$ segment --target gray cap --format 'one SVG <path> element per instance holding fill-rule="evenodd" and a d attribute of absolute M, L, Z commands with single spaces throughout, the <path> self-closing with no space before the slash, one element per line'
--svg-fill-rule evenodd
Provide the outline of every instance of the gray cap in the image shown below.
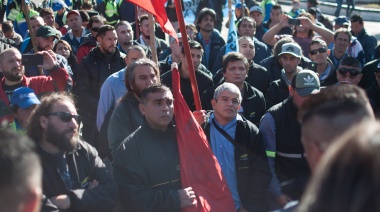
<path fill-rule="evenodd" d="M 169 36 L 169 43 L 172 44 L 175 40 L 175 38 L 171 36 Z M 182 38 L 182 34 L 181 33 L 177 33 L 177 35 L 178 39 Z"/>
<path fill-rule="evenodd" d="M 296 43 L 285 43 L 287 44 L 283 44 L 281 53 L 278 55 L 286 54 L 290 54 L 296 57 L 301 58 L 301 47 Z"/>
<path fill-rule="evenodd" d="M 292 83 L 291 85 L 297 92 L 300 96 L 306 96 L 317 93 L 320 91 L 320 83 L 319 78 L 316 73 L 310 70 L 302 70 L 295 74 L 292 79 Z"/>
<path fill-rule="evenodd" d="M 258 6 L 254 6 L 250 8 L 250 13 L 254 12 L 258 12 L 262 13 L 262 9 Z"/>

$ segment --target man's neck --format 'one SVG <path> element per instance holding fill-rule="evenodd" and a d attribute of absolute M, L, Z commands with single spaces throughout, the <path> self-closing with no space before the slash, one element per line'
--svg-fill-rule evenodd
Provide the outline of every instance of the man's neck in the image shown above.
<path fill-rule="evenodd" d="M 127 52 L 128 48 L 132 46 L 134 44 L 132 43 L 129 45 L 127 45 L 119 43 L 120 46 L 124 52 Z"/>
<path fill-rule="evenodd" d="M 296 71 L 294 72 L 293 72 L 290 74 L 289 74 L 285 72 L 285 74 L 288 80 L 291 81 L 292 81 L 293 76 L 298 72 Z"/>
<path fill-rule="evenodd" d="M 301 38 L 308 38 L 309 36 L 309 32 L 307 31 L 305 32 L 301 32 L 303 33 L 297 32 L 296 37 Z"/>
<path fill-rule="evenodd" d="M 334 47 L 334 56 L 336 59 L 340 59 L 343 58 L 343 57 L 345 53 L 345 51 L 343 52 L 337 51 Z"/>
<path fill-rule="evenodd" d="M 77 37 L 82 37 L 83 28 L 82 27 L 79 29 L 74 31 L 73 29 L 72 32 L 74 36 L 74 37 L 79 38 Z"/>
<path fill-rule="evenodd" d="M 176 55 L 172 54 L 171 56 L 172 62 L 180 63 L 178 62 L 180 62 L 180 58 L 179 55 Z"/>
<path fill-rule="evenodd" d="M 183 67 L 183 64 L 180 68 L 179 72 L 181 77 L 184 78 L 190 78 L 190 75 L 188 70 Z"/>
<path fill-rule="evenodd" d="M 237 83 L 232 83 L 235 84 L 239 89 L 241 93 L 244 89 L 244 82 L 241 82 Z"/>
<path fill-rule="evenodd" d="M 322 74 L 327 68 L 328 67 L 328 63 L 326 62 L 327 63 L 319 64 L 317 66 L 317 70 L 318 74 Z"/>
<path fill-rule="evenodd" d="M 150 46 L 150 38 L 146 38 L 145 36 L 141 36 L 146 46 Z"/>
<path fill-rule="evenodd" d="M 46 152 L 54 155 L 59 153 L 60 151 L 57 147 L 48 142 L 43 139 L 39 144 L 42 149 Z"/>
<path fill-rule="evenodd" d="M 210 40 L 212 32 L 213 31 L 208 32 L 200 30 L 202 31 L 200 32 L 202 36 L 202 39 L 205 40 Z"/>
<path fill-rule="evenodd" d="M 5 78 L 5 80 L 4 84 L 8 86 L 14 86 L 12 85 L 20 84 L 22 82 L 22 78 L 18 81 L 10 81 Z"/>
<path fill-rule="evenodd" d="M 224 127 L 225 126 L 231 122 L 235 117 L 236 119 L 236 115 L 234 118 L 230 119 L 225 118 L 221 117 L 214 112 L 214 117 L 218 124 Z"/>

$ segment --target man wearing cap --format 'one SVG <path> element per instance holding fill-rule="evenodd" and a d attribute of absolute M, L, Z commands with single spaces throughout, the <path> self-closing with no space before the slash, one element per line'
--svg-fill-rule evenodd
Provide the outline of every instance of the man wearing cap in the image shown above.
<path fill-rule="evenodd" d="M 342 59 L 337 70 L 336 69 L 336 74 L 338 81 L 337 85 L 349 84 L 353 84 L 358 85 L 361 79 L 362 79 L 362 75 L 361 71 L 362 67 L 359 61 L 355 58 L 349 56 L 343 59 Z"/>
<path fill-rule="evenodd" d="M 72 10 L 67 13 L 66 19 L 67 17 L 67 25 L 68 25 L 70 29 L 62 38 L 64 40 L 68 42 L 71 46 L 73 50 L 73 54 L 74 52 L 75 56 L 80 45 L 84 40 L 85 35 L 86 35 L 90 32 L 82 26 L 82 19 L 79 12 L 76 10 Z"/>
<path fill-rule="evenodd" d="M 266 33 L 267 29 L 264 28 L 262 23 L 263 19 L 262 11 L 260 7 L 258 6 L 254 6 L 250 8 L 250 12 L 249 16 L 255 20 L 256 24 L 256 32 L 254 35 L 254 37 L 258 39 L 259 41 L 263 42 L 262 38 L 265 33 Z"/>
<path fill-rule="evenodd" d="M 352 39 L 352 34 L 345 28 L 340 28 L 334 32 L 334 45 L 331 51 L 329 58 L 333 63 L 335 67 L 338 67 L 341 60 L 349 56 L 354 57 L 359 60 L 362 66 L 364 66 L 365 60 L 365 56 L 363 51 L 361 50 L 360 52 L 360 47 L 356 48 L 353 46 L 358 42 L 356 39 Z M 348 47 L 352 44 L 352 48 Z"/>
<path fill-rule="evenodd" d="M 21 134 L 25 134 L 26 132 L 26 128 L 30 116 L 34 110 L 40 103 L 40 102 L 36 95 L 35 96 L 34 90 L 28 87 L 21 87 L 17 89 L 16 89 L 12 95 L 11 98 L 10 104 L 13 118 L 14 118 L 14 122 L 11 123 L 11 127 L 17 132 Z"/>
<path fill-rule="evenodd" d="M 39 52 L 37 54 L 43 54 L 43 64 L 38 67 L 49 71 L 50 76 L 38 76 L 29 78 L 24 75 L 24 67 L 21 63 L 22 56 L 18 50 L 14 48 L 10 48 L 0 53 L 0 70 L 4 75 L 1 81 L 0 92 L 0 123 L 5 120 L 12 122 L 13 120 L 10 113 L 9 106 L 12 93 L 13 94 L 14 90 L 20 87 L 31 87 L 37 95 L 42 93 L 58 91 L 70 91 L 72 86 L 72 82 L 70 77 L 66 70 L 65 70 L 59 66 L 52 50 Z"/>
<path fill-rule="evenodd" d="M 308 70 L 303 70 L 295 74 L 289 86 L 290 96 L 284 101 L 270 108 L 266 114 L 262 118 L 260 124 L 260 132 L 262 133 L 266 147 L 269 164 L 272 174 L 272 180 L 270 186 L 270 192 L 280 208 L 292 199 L 296 200 L 300 198 L 306 184 L 310 171 L 306 159 L 306 155 L 300 140 L 301 136 L 300 129 L 302 128 L 297 120 L 297 112 L 305 100 L 309 98 L 311 94 L 319 92 L 320 86 L 318 77 L 315 72 Z M 280 187 L 283 182 L 286 186 Z"/>
<path fill-rule="evenodd" d="M 289 91 L 288 87 L 291 83 L 293 76 L 302 68 L 297 66 L 300 64 L 301 58 L 301 47 L 296 43 L 287 43 L 282 45 L 282 49 L 279 55 L 280 61 L 282 65 L 283 69 L 281 71 L 281 78 L 270 83 L 268 90 L 266 94 L 266 99 L 267 109 L 281 102 L 286 99 L 289 95 Z"/>
<path fill-rule="evenodd" d="M 55 39 L 59 39 L 58 36 L 58 32 L 56 29 L 49 26 L 42 26 L 37 30 L 35 38 L 35 42 L 37 46 L 38 52 L 52 50 L 54 46 L 54 43 Z M 54 56 L 56 57 L 56 61 L 59 67 L 60 67 L 66 70 L 70 75 L 72 78 L 73 74 L 71 68 L 68 64 L 66 58 L 60 55 L 53 52 Z M 37 66 L 33 66 L 27 65 L 29 66 L 25 66 L 25 75 L 29 77 L 35 76 L 39 76 L 40 74 Z M 49 74 L 48 70 L 43 70 L 45 75 L 48 76 Z M 33 49 L 30 53 L 31 54 L 35 54 L 34 50 Z"/>

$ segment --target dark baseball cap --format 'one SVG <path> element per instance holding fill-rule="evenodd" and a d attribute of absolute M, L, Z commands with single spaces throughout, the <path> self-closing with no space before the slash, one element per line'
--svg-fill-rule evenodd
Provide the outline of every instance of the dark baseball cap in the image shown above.
<path fill-rule="evenodd" d="M 336 18 L 335 21 L 335 25 L 344 26 L 348 26 L 349 24 L 349 22 L 346 16 L 340 16 Z"/>
<path fill-rule="evenodd" d="M 292 79 L 292 83 L 291 85 L 297 92 L 300 96 L 307 96 L 309 95 L 318 93 L 320 90 L 320 83 L 319 78 L 316 73 L 310 70 L 302 70 L 295 74 Z"/>
<path fill-rule="evenodd" d="M 59 39 L 57 30 L 49 26 L 43 26 L 39 28 L 36 33 L 36 37 L 40 37 L 45 38 L 50 37 L 54 37 L 58 39 Z"/>

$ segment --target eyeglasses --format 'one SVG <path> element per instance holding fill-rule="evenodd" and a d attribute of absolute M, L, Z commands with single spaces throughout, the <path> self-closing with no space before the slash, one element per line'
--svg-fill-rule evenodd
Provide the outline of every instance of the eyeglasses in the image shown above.
<path fill-rule="evenodd" d="M 91 31 L 98 32 L 99 28 L 100 27 L 94 27 L 90 29 L 93 30 Z"/>
<path fill-rule="evenodd" d="M 346 75 L 348 73 L 352 76 L 358 76 L 360 73 L 360 71 L 356 69 L 345 68 L 341 67 L 343 68 L 339 68 L 338 71 L 341 75 Z"/>
<path fill-rule="evenodd" d="M 53 113 L 49 113 L 46 115 L 51 116 L 57 116 L 59 117 L 61 121 L 65 122 L 69 122 L 74 118 L 77 123 L 79 122 L 80 118 L 80 116 L 78 115 L 74 115 L 67 112 L 55 112 Z"/>
<path fill-rule="evenodd" d="M 321 47 L 323 48 L 315 49 L 308 52 L 312 55 L 316 55 L 318 51 L 320 53 L 325 53 L 327 50 L 327 48 L 325 47 Z"/>

